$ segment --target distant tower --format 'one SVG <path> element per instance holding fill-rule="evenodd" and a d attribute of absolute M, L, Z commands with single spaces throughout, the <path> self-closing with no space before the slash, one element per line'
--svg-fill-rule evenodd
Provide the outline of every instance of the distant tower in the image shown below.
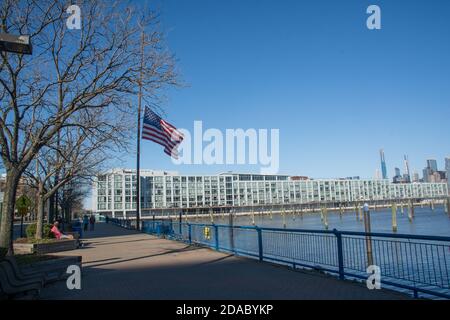
<path fill-rule="evenodd" d="M 386 164 L 385 159 L 384 150 L 382 149 L 380 150 L 381 166 L 382 178 L 384 179 L 388 179 L 387 172 Z"/>
<path fill-rule="evenodd" d="M 418 170 L 414 170 L 412 181 L 414 182 L 418 182 L 420 181 L 420 177 L 418 172 L 416 171 Z"/>
<path fill-rule="evenodd" d="M 435 159 L 428 159 L 427 162 L 427 168 L 431 169 L 433 172 L 437 172 L 438 171 L 437 162 Z"/>
<path fill-rule="evenodd" d="M 406 154 L 404 157 L 405 173 L 405 177 L 408 183 L 409 182 L 411 181 L 411 177 L 410 173 L 409 164 L 408 156 Z"/>

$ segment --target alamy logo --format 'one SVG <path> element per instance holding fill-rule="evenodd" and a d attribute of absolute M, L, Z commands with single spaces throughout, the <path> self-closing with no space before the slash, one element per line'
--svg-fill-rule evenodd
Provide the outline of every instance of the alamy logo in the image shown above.
<path fill-rule="evenodd" d="M 81 10 L 79 6 L 77 5 L 72 5 L 67 8 L 66 13 L 70 14 L 66 21 L 66 25 L 68 29 L 73 30 L 73 29 L 80 30 L 81 28 Z"/>
<path fill-rule="evenodd" d="M 66 285 L 69 290 L 75 290 L 73 289 L 81 290 L 81 270 L 79 266 L 77 265 L 70 265 L 67 269 L 66 273 L 70 275 L 66 281 Z"/>
<path fill-rule="evenodd" d="M 367 14 L 371 14 L 370 15 L 367 19 L 366 24 L 368 29 L 371 30 L 380 30 L 381 28 L 381 10 L 379 6 L 375 5 L 370 5 L 367 9 Z"/>
<path fill-rule="evenodd" d="M 367 269 L 366 271 L 369 275 L 368 279 L 366 280 L 366 284 L 368 289 L 371 290 L 377 289 L 377 290 L 381 289 L 381 270 L 379 266 L 375 265 L 370 265 Z"/>
<path fill-rule="evenodd" d="M 195 121 L 193 136 L 189 130 L 179 128 L 184 137 L 183 141 L 179 146 L 179 155 L 178 159 L 172 157 L 172 162 L 177 165 L 185 164 L 228 165 L 259 165 L 261 174 L 277 174 L 279 169 L 279 129 L 255 129 L 251 128 L 247 129 L 226 129 L 224 133 L 220 129 L 210 128 L 204 131 L 202 121 Z"/>

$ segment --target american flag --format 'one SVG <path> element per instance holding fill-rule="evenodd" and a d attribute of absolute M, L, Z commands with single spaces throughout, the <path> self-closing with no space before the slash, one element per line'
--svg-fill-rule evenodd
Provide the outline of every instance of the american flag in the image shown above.
<path fill-rule="evenodd" d="M 164 152 L 173 158 L 178 159 L 178 152 L 177 147 L 182 141 L 184 137 L 180 131 L 172 125 L 160 117 L 155 113 L 148 107 L 146 107 L 145 110 L 143 122 L 142 139 L 150 140 L 163 146 L 164 148 Z"/>

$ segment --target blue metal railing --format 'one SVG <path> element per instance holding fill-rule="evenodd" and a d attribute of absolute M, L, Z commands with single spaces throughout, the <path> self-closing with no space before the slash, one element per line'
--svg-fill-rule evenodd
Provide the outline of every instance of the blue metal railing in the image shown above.
<path fill-rule="evenodd" d="M 420 293 L 430 296 L 450 299 L 450 237 L 426 236 L 414 235 L 341 231 L 266 228 L 254 226 L 236 226 L 209 224 L 197 224 L 174 222 L 170 220 L 144 220 L 141 227 L 143 232 L 195 244 L 203 245 L 217 250 L 291 266 L 295 268 L 302 267 L 316 269 L 335 274 L 341 279 L 349 278 L 368 279 L 367 267 L 370 261 L 381 269 L 381 284 L 412 291 L 415 297 Z M 131 227 L 131 220 L 109 219 L 114 223 L 123 227 Z M 372 254 L 367 254 L 370 247 Z"/>

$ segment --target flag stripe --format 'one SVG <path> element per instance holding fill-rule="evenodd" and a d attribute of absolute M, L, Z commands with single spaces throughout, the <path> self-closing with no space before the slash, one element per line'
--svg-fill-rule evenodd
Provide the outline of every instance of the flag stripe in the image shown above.
<path fill-rule="evenodd" d="M 178 153 L 177 146 L 182 142 L 184 138 L 183 134 L 179 131 L 174 126 L 162 119 L 156 114 L 147 107 L 145 109 L 142 131 L 141 138 L 152 141 L 164 147 L 164 152 L 168 155 L 178 160 Z"/>
<path fill-rule="evenodd" d="M 161 123 L 164 128 L 167 129 L 167 130 L 171 136 L 181 140 L 185 137 L 179 131 L 168 123 L 163 120 L 162 121 Z"/>
<path fill-rule="evenodd" d="M 143 128 L 143 136 L 144 134 L 153 136 L 165 142 L 166 144 L 171 146 L 172 147 L 176 145 L 175 143 L 169 140 L 165 134 L 161 134 L 161 133 L 151 128 Z"/>
<path fill-rule="evenodd" d="M 165 147 L 167 146 L 167 144 L 165 140 L 162 140 L 155 136 L 156 135 L 151 134 L 143 133 L 142 138 L 147 140 L 151 140 Z"/>

